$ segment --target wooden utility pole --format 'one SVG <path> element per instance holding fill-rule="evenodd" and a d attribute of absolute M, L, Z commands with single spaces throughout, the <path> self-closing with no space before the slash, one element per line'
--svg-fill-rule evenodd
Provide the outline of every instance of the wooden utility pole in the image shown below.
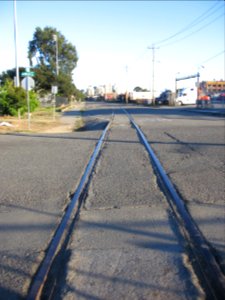
<path fill-rule="evenodd" d="M 128 68 L 127 64 L 125 68 L 126 70 L 126 89 L 125 98 L 125 102 L 128 103 Z"/>
<path fill-rule="evenodd" d="M 156 71 L 154 70 L 155 64 L 155 49 L 159 49 L 160 48 L 156 48 L 153 43 L 152 46 L 153 47 L 149 47 L 147 48 L 152 50 L 152 105 L 155 105 L 155 101 L 154 88 L 154 83 L 155 77 L 154 79 L 155 75 L 154 72 Z"/>

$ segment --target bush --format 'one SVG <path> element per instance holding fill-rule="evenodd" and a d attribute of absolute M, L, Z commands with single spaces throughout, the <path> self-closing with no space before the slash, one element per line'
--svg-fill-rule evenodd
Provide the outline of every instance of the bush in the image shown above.
<path fill-rule="evenodd" d="M 19 87 L 14 87 L 13 82 L 11 81 L 6 81 L 6 82 L 3 87 L 0 88 L 0 115 L 7 115 L 16 116 L 18 112 L 19 109 L 22 116 L 28 110 L 27 107 L 26 91 L 23 88 Z M 35 92 L 31 91 L 29 92 L 30 104 L 30 110 L 31 112 L 35 110 L 39 105 L 39 101 L 38 100 Z"/>

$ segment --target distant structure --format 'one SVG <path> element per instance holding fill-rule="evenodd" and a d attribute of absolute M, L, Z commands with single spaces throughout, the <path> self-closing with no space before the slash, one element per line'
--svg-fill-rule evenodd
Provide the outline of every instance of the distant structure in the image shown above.
<path fill-rule="evenodd" d="M 86 93 L 88 97 L 93 97 L 94 95 L 94 88 L 92 86 L 88 86 Z"/>
<path fill-rule="evenodd" d="M 104 84 L 106 85 L 94 86 L 95 87 L 89 86 L 86 91 L 87 97 L 94 98 L 103 98 L 106 100 L 116 100 L 118 95 L 117 94 L 117 88 L 115 85 L 109 84 Z"/>
<path fill-rule="evenodd" d="M 200 83 L 200 87 L 208 94 L 213 95 L 217 93 L 225 92 L 225 81 L 221 80 L 222 81 L 204 81 Z"/>

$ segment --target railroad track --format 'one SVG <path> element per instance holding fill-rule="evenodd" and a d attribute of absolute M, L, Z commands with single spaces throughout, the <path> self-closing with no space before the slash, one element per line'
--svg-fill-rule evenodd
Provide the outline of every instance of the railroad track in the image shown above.
<path fill-rule="evenodd" d="M 144 146 L 148 154 L 162 189 L 175 216 L 181 233 L 186 242 L 189 255 L 193 258 L 190 260 L 194 263 L 193 267 L 204 289 L 207 299 L 224 299 L 225 291 L 225 277 L 213 253 L 209 244 L 200 231 L 186 208 L 184 203 L 168 177 L 161 164 L 148 142 L 144 134 L 129 113 L 125 110 L 123 110 L 139 137 L 140 141 Z M 79 214 L 79 210 L 90 182 L 93 170 L 101 153 L 105 138 L 113 122 L 113 116 L 103 131 L 101 136 L 95 148 L 78 186 L 64 215 L 46 252 L 45 257 L 40 267 L 31 284 L 27 299 L 41 299 L 43 292 L 46 288 L 46 282 L 48 286 L 49 275 L 52 271 L 53 266 L 55 261 L 66 246 L 68 242 L 70 235 Z M 51 298 L 51 295 L 54 291 L 54 283 L 51 282 L 48 288 L 48 298 Z"/>

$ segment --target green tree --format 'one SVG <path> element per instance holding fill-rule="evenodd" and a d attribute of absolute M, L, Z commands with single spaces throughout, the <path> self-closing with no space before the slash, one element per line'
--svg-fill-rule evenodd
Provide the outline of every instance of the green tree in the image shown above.
<path fill-rule="evenodd" d="M 13 115 L 13 116 L 17 115 L 18 111 L 19 109 L 22 116 L 27 110 L 26 92 L 23 88 L 19 87 L 15 87 L 12 80 L 7 80 L 4 85 L 0 88 L 0 115 Z M 29 92 L 30 102 L 30 112 L 34 111 L 37 106 L 38 108 L 39 102 L 37 99 L 36 93 L 32 91 Z"/>
<path fill-rule="evenodd" d="M 86 97 L 83 91 L 82 91 L 78 89 L 77 88 L 74 95 L 76 100 L 79 101 L 84 101 L 85 97 Z"/>
<path fill-rule="evenodd" d="M 144 88 L 142 88 L 138 86 L 134 88 L 134 91 L 137 92 L 148 92 L 148 90 Z"/>
<path fill-rule="evenodd" d="M 6 81 L 10 80 L 14 80 L 14 79 L 16 75 L 16 69 L 14 68 L 12 69 L 10 69 L 6 71 L 2 72 L 1 76 L 0 74 L 1 85 L 3 85 L 7 82 Z M 25 71 L 25 68 L 23 67 L 19 67 L 19 74 L 20 74 Z"/>
<path fill-rule="evenodd" d="M 36 89 L 41 93 L 45 93 L 50 91 L 52 85 L 58 85 L 59 94 L 63 95 L 68 96 L 72 95 L 75 91 L 75 86 L 72 81 L 72 72 L 77 65 L 78 57 L 76 49 L 72 44 L 68 42 L 64 36 L 58 31 L 54 28 L 50 27 L 46 27 L 42 29 L 38 26 L 35 31 L 33 36 L 33 40 L 29 42 L 28 55 L 30 61 L 30 65 L 32 66 L 35 73 L 36 85 Z M 58 52 L 58 70 L 59 72 L 57 77 L 56 66 L 56 52 Z M 57 43 L 54 37 L 54 36 L 57 36 Z"/>

